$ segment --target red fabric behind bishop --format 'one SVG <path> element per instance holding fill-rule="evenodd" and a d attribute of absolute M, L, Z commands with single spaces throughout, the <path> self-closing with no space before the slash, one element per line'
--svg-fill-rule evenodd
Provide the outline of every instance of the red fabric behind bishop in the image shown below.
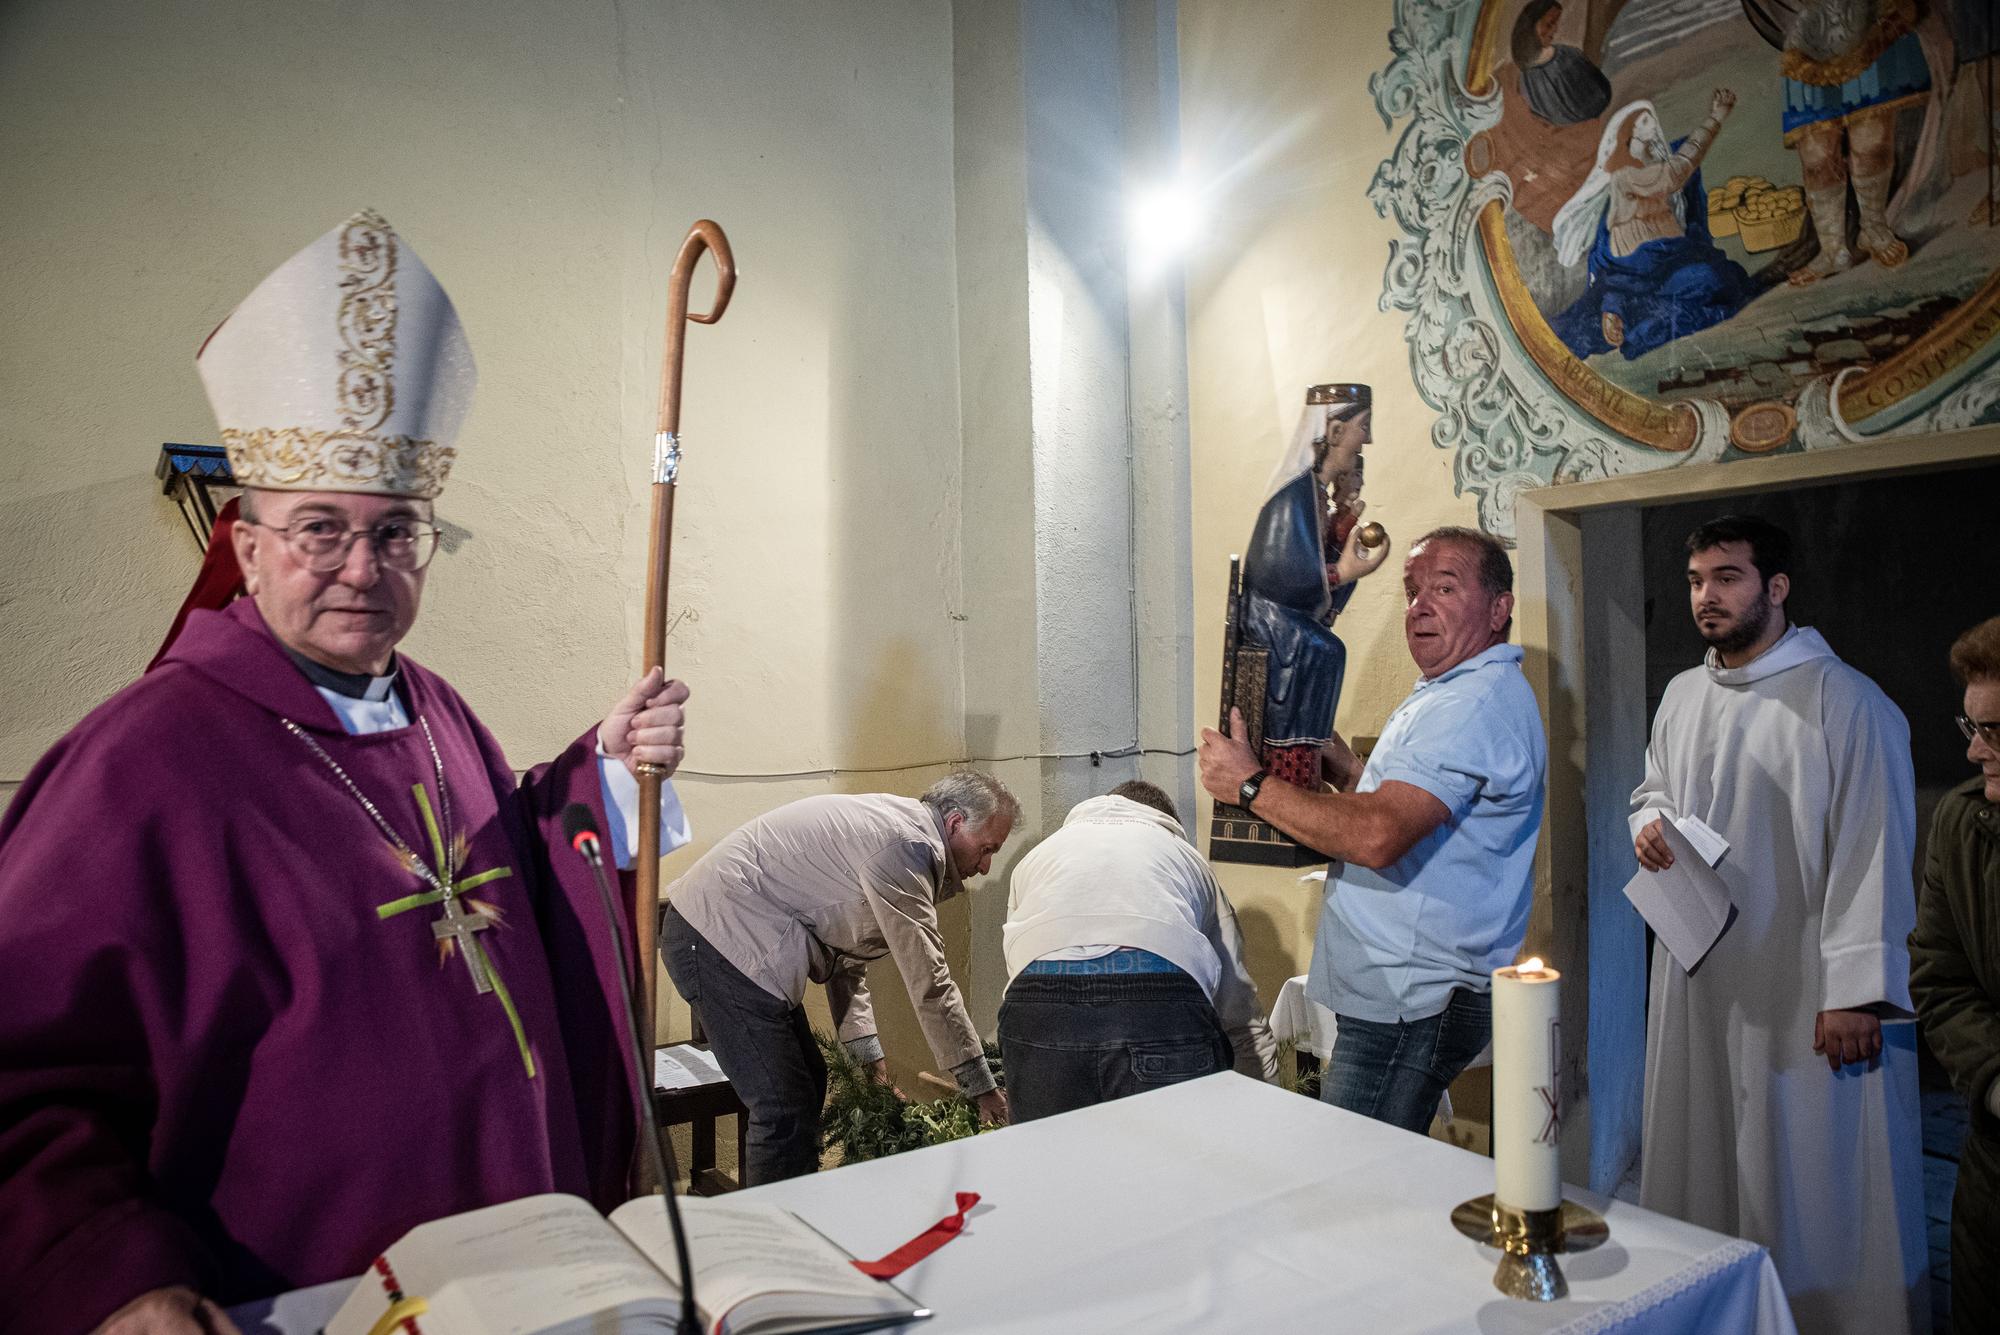
<path fill-rule="evenodd" d="M 220 611 L 244 591 L 244 579 L 233 552 L 233 529 L 240 517 L 240 498 L 232 497 L 219 511 L 198 577 L 176 615 L 164 639 L 146 669 L 148 673 L 159 665 L 180 634 L 191 612 L 198 610 Z"/>

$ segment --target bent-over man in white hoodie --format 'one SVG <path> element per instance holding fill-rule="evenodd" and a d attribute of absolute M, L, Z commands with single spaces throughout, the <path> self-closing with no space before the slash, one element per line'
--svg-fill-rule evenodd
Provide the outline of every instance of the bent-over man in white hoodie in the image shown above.
<path fill-rule="evenodd" d="M 1186 838 L 1170 797 L 1150 782 L 1132 781 L 1074 807 L 1062 827 L 1022 859 L 1012 874 L 1003 944 L 1010 981 L 998 1022 L 1012 1121 L 1033 1120 L 1231 1068 L 1267 1081 L 1275 1076 L 1275 1049 L 1254 984 L 1243 965 L 1241 940 L 1232 907 L 1206 862 Z"/>

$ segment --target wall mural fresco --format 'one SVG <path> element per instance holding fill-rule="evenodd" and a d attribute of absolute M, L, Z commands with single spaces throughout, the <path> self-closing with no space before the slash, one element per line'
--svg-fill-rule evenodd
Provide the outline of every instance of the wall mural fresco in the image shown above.
<path fill-rule="evenodd" d="M 2000 157 L 1996 155 L 1995 8 L 1988 0 L 1397 0 L 1391 63 L 1370 81 L 1384 123 L 1409 122 L 1370 185 L 1371 202 L 1407 234 L 1392 244 L 1381 306 L 1404 311 L 1417 388 L 1439 414 L 1432 441 L 1455 452 L 1458 488 L 1478 494 L 1483 527 L 1510 536 L 1517 492 L 1553 483 L 2000 422 Z"/>

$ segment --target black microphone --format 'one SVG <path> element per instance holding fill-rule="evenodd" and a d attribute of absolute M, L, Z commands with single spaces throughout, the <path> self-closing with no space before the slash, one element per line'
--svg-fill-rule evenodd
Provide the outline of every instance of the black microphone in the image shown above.
<path fill-rule="evenodd" d="M 594 869 L 601 873 L 602 867 L 600 842 L 590 810 L 582 802 L 573 802 L 566 807 L 563 813 L 564 835 L 574 849 L 586 859 Z M 600 879 L 599 884 L 607 889 L 604 882 Z"/>
<path fill-rule="evenodd" d="M 677 1171 L 672 1161 L 672 1148 L 659 1134 L 654 1106 L 651 1055 L 642 1035 L 648 1031 L 636 1009 L 630 985 L 622 921 L 605 875 L 600 841 L 590 809 L 582 803 L 570 803 L 563 812 L 564 833 L 575 850 L 591 866 L 616 949 L 620 992 L 631 1031 L 641 1089 L 640 1106 L 642 1131 L 650 1150 L 655 1172 L 659 1177 L 679 1272 L 682 1302 L 675 1335 L 702 1335 L 688 1246 L 674 1188 Z"/>

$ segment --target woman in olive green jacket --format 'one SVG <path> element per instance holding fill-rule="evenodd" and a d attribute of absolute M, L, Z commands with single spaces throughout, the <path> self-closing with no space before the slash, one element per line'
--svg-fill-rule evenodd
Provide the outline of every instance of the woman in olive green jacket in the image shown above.
<path fill-rule="evenodd" d="M 1915 928 L 1910 940 L 1912 990 L 1927 1041 L 1970 1106 L 1970 1131 L 1962 1153 L 1952 1214 L 1952 1330 L 1959 1335 L 2000 1330 L 2000 616 L 1968 630 L 1952 647 L 1952 668 L 1965 687 L 1965 711 L 1958 721 L 1969 741 L 1968 758 L 1980 766 L 1982 775 L 1952 791 L 1940 804 L 1933 821 Z"/>

